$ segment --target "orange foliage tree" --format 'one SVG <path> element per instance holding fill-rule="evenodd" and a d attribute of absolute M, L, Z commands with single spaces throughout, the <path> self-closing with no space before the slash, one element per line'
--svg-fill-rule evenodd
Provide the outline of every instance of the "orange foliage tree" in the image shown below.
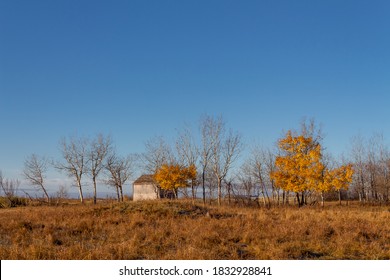
<path fill-rule="evenodd" d="M 278 144 L 280 151 L 280 155 L 275 158 L 275 170 L 270 174 L 277 186 L 287 191 L 295 192 L 297 197 L 298 205 L 301 206 L 305 203 L 305 196 L 308 191 L 318 191 L 322 193 L 334 189 L 338 190 L 342 188 L 346 189 L 351 181 L 353 172 L 351 165 L 342 166 L 338 168 L 331 170 L 325 167 L 322 161 L 321 145 L 310 136 L 299 135 L 295 135 L 289 130 L 284 138 L 279 140 Z"/>
<path fill-rule="evenodd" d="M 341 204 L 341 190 L 348 190 L 349 185 L 352 181 L 353 175 L 353 168 L 352 164 L 346 164 L 334 169 L 328 170 L 330 169 L 324 169 L 323 178 L 319 186 L 320 192 L 321 190 L 322 206 L 324 203 L 324 192 L 333 191 L 331 190 L 338 191 L 339 195 L 339 200 Z"/>
<path fill-rule="evenodd" d="M 156 181 L 163 190 L 170 191 L 174 193 L 175 198 L 177 198 L 177 194 L 178 188 L 183 187 L 188 187 L 196 180 L 197 174 L 196 166 L 192 165 L 188 167 L 182 166 L 178 164 L 163 164 L 157 171 L 154 177 Z"/>

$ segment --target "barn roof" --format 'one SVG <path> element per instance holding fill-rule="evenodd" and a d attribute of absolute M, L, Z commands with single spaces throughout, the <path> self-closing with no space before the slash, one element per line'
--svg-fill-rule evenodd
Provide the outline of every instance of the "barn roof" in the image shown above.
<path fill-rule="evenodd" d="M 141 175 L 138 179 L 134 181 L 134 184 L 138 184 L 151 183 L 155 183 L 154 176 L 150 174 L 143 174 L 145 175 Z"/>

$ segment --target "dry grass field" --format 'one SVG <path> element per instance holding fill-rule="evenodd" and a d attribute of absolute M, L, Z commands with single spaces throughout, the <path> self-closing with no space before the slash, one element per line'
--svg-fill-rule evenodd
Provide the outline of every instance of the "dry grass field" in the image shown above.
<path fill-rule="evenodd" d="M 102 202 L 96 206 L 89 204 L 84 205 L 72 204 L 56 206 L 31 206 L 0 209 L 0 259 L 59 259 L 63 260 L 76 259 L 159 259 L 163 260 L 174 259 L 190 260 L 205 259 L 289 259 L 390 259 L 390 206 L 364 206 L 352 205 L 348 206 L 328 205 L 324 208 L 316 207 L 274 207 L 270 209 L 235 207 L 217 207 L 197 205 L 182 201 L 124 202 L 124 203 Z"/>

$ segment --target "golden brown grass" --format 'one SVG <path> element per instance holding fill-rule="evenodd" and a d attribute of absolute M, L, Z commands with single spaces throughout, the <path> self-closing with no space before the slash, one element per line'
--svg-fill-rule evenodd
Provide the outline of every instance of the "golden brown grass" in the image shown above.
<path fill-rule="evenodd" d="M 188 259 L 192 260 L 199 259 L 390 259 L 390 214 L 389 207 L 381 206 L 327 206 L 323 209 L 315 207 L 305 207 L 300 209 L 293 207 L 277 207 L 269 209 L 220 207 L 204 207 L 200 204 L 195 206 L 188 202 L 178 201 L 152 201 L 148 202 L 102 203 L 96 205 L 31 206 L 8 209 L 0 209 L 0 259 Z"/>

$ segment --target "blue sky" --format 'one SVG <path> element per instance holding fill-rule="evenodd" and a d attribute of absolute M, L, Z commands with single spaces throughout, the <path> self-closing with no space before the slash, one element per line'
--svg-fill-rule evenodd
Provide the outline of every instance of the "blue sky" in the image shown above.
<path fill-rule="evenodd" d="M 177 129 L 188 123 L 196 127 L 202 114 L 218 115 L 222 114 L 228 125 L 242 134 L 246 143 L 258 142 L 270 147 L 284 131 L 298 127 L 302 117 L 314 118 L 323 125 L 326 148 L 335 154 L 348 153 L 351 137 L 358 135 L 369 136 L 374 132 L 380 132 L 389 140 L 390 70 L 390 1 L 264 1 L 194 1 L 71 1 L 33 1 L 1 0 L 0 6 L 0 169 L 5 177 L 19 177 L 26 156 L 35 153 L 59 159 L 58 142 L 61 137 L 75 134 L 89 136 L 99 132 L 111 134 L 119 150 L 123 153 L 143 152 L 144 142 L 157 134 L 173 140 Z"/>

